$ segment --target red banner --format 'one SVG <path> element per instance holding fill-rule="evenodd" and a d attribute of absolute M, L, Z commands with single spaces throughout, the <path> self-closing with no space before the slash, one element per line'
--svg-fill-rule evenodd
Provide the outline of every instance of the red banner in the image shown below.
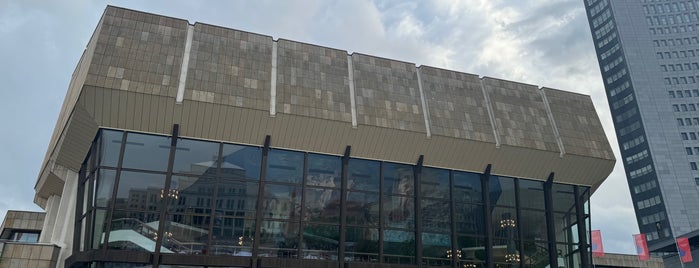
<path fill-rule="evenodd" d="M 688 263 L 693 261 L 692 257 L 689 243 L 688 238 L 681 237 L 676 239 L 679 251 L 680 256 L 682 263 Z"/>
<path fill-rule="evenodd" d="M 646 235 L 644 234 L 634 234 L 633 236 L 636 247 L 639 260 L 649 260 L 650 258 L 649 251 L 647 246 Z"/>
<path fill-rule="evenodd" d="M 601 230 L 592 230 L 591 233 L 591 241 L 593 257 L 603 257 L 604 255 L 604 250 L 602 242 L 601 234 Z"/>

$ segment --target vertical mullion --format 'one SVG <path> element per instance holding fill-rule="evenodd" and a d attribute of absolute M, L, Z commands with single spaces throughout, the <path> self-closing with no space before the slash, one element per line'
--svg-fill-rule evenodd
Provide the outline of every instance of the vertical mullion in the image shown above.
<path fill-rule="evenodd" d="M 413 198 L 415 199 L 414 204 L 415 216 L 415 253 L 416 263 L 418 267 L 422 267 L 422 223 L 421 219 L 422 215 L 421 204 L 421 196 L 422 198 L 421 189 L 422 165 L 423 165 L 424 157 L 425 156 L 421 155 L 420 156 L 414 170 L 414 194 Z"/>
<path fill-rule="evenodd" d="M 207 243 L 204 248 L 204 252 L 209 255 L 209 250 L 213 242 L 213 227 L 215 220 L 218 198 L 218 193 L 221 182 L 221 176 L 222 154 L 222 150 L 223 144 L 219 142 L 219 147 L 216 166 L 217 164 L 216 179 L 215 177 L 216 184 L 214 188 L 212 207 L 211 207 L 209 223 Z"/>
<path fill-rule="evenodd" d="M 552 172 L 549 176 L 547 180 L 544 184 L 544 192 L 546 212 L 547 235 L 549 240 L 548 248 L 549 252 L 549 259 L 550 267 L 558 267 L 557 260 L 557 254 L 555 225 L 553 209 L 553 199 L 552 197 L 554 173 Z"/>
<path fill-rule="evenodd" d="M 165 184 L 163 190 L 165 194 L 161 200 L 160 209 L 159 207 L 160 212 L 158 228 L 157 233 L 157 237 L 155 249 L 153 253 L 153 263 L 155 268 L 159 266 L 161 251 L 162 244 L 164 237 L 164 230 L 166 221 L 167 213 L 168 203 L 170 199 L 168 194 L 172 178 L 174 158 L 177 146 L 177 142 L 179 135 L 179 125 L 174 123 L 172 130 L 170 149 Z"/>
<path fill-rule="evenodd" d="M 127 133 L 122 131 L 122 137 L 120 150 L 118 158 L 117 169 L 115 175 L 113 187 L 110 201 L 106 217 L 105 216 L 106 225 L 104 231 L 105 234 L 103 243 L 106 245 L 101 248 L 104 254 L 106 254 L 107 246 L 109 242 L 111 230 L 111 226 L 112 220 L 118 188 L 123 161 L 126 143 L 127 137 Z M 102 130 L 101 136 L 103 132 Z"/>
<path fill-rule="evenodd" d="M 486 258 L 486 267 L 492 268 L 494 267 L 492 247 L 493 247 L 493 235 L 492 220 L 490 214 L 491 207 L 490 200 L 490 194 L 489 183 L 491 175 L 490 173 L 491 171 L 492 165 L 489 163 L 481 177 L 482 195 L 484 206 L 483 213 L 483 217 L 486 230 L 485 248 Z"/>
<path fill-rule="evenodd" d="M 74 223 L 73 230 L 74 228 L 73 237 L 73 241 L 72 250 L 74 253 L 79 251 L 80 247 L 80 238 L 82 231 L 81 224 L 82 220 L 81 219 L 83 215 L 84 195 L 85 190 L 84 187 L 84 179 L 86 178 L 85 173 L 86 163 L 83 163 L 78 174 L 78 180 L 76 198 L 76 205 L 74 219 Z"/>
<path fill-rule="evenodd" d="M 456 223 L 456 203 L 454 200 L 454 171 L 450 169 L 449 174 L 449 197 L 450 211 L 451 227 L 450 225 L 451 231 L 451 237 L 452 241 L 451 245 L 452 249 L 452 267 L 457 268 L 459 264 L 459 252 L 460 250 L 458 246 L 457 240 L 458 238 L 456 228 L 457 230 Z"/>
<path fill-rule="evenodd" d="M 305 198 L 306 182 L 308 174 L 307 175 L 308 165 L 308 158 L 309 154 L 304 152 L 303 170 L 301 184 L 301 206 L 300 213 L 298 221 L 299 223 L 298 232 L 299 234 L 297 240 L 298 245 L 297 248 L 297 255 L 299 259 L 302 259 L 303 243 L 303 230 L 306 223 L 303 219 L 306 212 L 305 209 Z"/>
<path fill-rule="evenodd" d="M 523 256 L 524 250 L 523 233 L 522 222 L 521 211 L 520 183 L 520 179 L 514 179 L 515 187 L 515 195 L 516 217 L 516 229 L 518 233 L 517 239 L 519 240 L 517 244 L 519 257 L 519 267 L 524 268 L 524 260 Z"/>
<path fill-rule="evenodd" d="M 574 188 L 575 202 L 575 206 L 577 211 L 576 215 L 578 224 L 578 248 L 580 252 L 581 264 L 582 267 L 590 267 L 590 258 L 588 248 L 590 245 L 587 239 L 587 226 L 584 215 L 583 200 L 581 200 L 579 190 L 579 186 L 575 184 Z"/>
<path fill-rule="evenodd" d="M 378 246 L 379 251 L 378 253 L 379 263 L 384 263 L 383 257 L 384 245 L 384 232 L 385 228 L 384 226 L 385 222 L 384 215 L 385 215 L 383 202 L 384 204 L 384 162 L 379 162 L 379 178 L 380 182 L 379 187 L 379 224 L 378 228 L 379 236 L 379 248 Z"/>
<path fill-rule="evenodd" d="M 85 234 L 90 234 L 90 238 L 92 236 L 93 224 L 93 217 L 96 212 L 94 198 L 94 194 L 95 184 L 97 183 L 96 179 L 97 175 L 98 177 L 97 172 L 92 172 L 89 178 L 88 188 L 88 201 L 90 205 L 86 208 L 89 213 L 82 219 L 86 221 L 85 228 Z M 84 239 L 87 237 L 83 237 L 84 243 L 84 250 L 92 247 L 92 239 Z"/>
<path fill-rule="evenodd" d="M 261 163 L 260 168 L 260 175 L 259 180 L 257 202 L 257 208 L 255 228 L 254 239 L 253 245 L 252 254 L 253 259 L 257 259 L 258 255 L 260 239 L 260 235 L 263 215 L 264 193 L 266 173 L 266 169 L 268 157 L 271 138 L 268 134 L 265 138 L 264 145 L 262 149 Z M 259 259 L 256 264 L 259 266 Z"/>
<path fill-rule="evenodd" d="M 339 228 L 340 236 L 340 242 L 338 250 L 338 259 L 339 267 L 342 268 L 344 265 L 345 259 L 344 259 L 346 247 L 346 231 L 345 233 L 346 225 L 346 217 L 347 191 L 347 184 L 349 171 L 348 166 L 350 157 L 351 147 L 347 146 L 345 150 L 344 154 L 342 158 L 341 175 L 340 204 L 340 224 Z"/>

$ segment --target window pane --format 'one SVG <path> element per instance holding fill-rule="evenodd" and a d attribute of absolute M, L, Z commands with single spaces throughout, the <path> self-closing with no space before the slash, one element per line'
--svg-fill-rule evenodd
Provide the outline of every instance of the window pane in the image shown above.
<path fill-rule="evenodd" d="M 573 243 L 574 235 L 577 237 L 577 229 L 574 230 L 573 227 L 576 221 L 576 216 L 572 214 L 554 213 L 554 223 L 556 234 L 556 241 L 558 242 Z"/>
<path fill-rule="evenodd" d="M 161 194 L 165 187 L 165 175 L 160 174 L 142 173 L 136 172 L 122 171 L 120 175 L 115 208 L 120 209 L 138 210 L 153 211 L 157 211 L 160 206 Z"/>
<path fill-rule="evenodd" d="M 270 150 L 268 157 L 266 179 L 268 181 L 273 181 L 293 183 L 300 184 L 303 175 L 304 157 L 304 153 L 281 150 Z"/>
<path fill-rule="evenodd" d="M 454 202 L 482 203 L 482 195 L 481 176 L 480 174 L 465 172 L 456 172 L 456 170 L 453 174 L 454 178 Z"/>
<path fill-rule="evenodd" d="M 265 187 L 265 192 L 262 211 L 264 218 L 283 219 L 296 219 L 300 218 L 301 194 L 301 187 L 299 186 L 278 185 L 272 184 L 267 184 Z"/>
<path fill-rule="evenodd" d="M 384 217 L 386 226 L 397 228 L 414 229 L 415 216 L 414 209 L 414 197 L 398 196 L 384 196 Z"/>
<path fill-rule="evenodd" d="M 378 192 L 380 188 L 380 162 L 376 161 L 359 159 L 350 159 L 348 165 L 349 174 L 348 179 L 348 189 L 369 191 Z"/>
<path fill-rule="evenodd" d="M 178 173 L 183 173 L 199 175 L 205 174 L 211 176 L 216 176 L 218 163 L 219 143 L 179 138 L 177 144 L 173 166 L 173 172 Z"/>
<path fill-rule="evenodd" d="M 295 222 L 269 221 L 263 221 L 261 228 L 261 240 L 259 243 L 259 256 L 262 257 L 297 258 L 298 254 L 297 253 L 299 233 L 299 224 Z"/>
<path fill-rule="evenodd" d="M 547 240 L 547 232 L 545 216 L 545 211 L 535 211 L 522 209 L 520 213 L 521 217 L 520 222 L 522 226 L 523 238 L 525 240 Z"/>
<path fill-rule="evenodd" d="M 450 207 L 449 201 L 441 200 L 427 200 L 423 199 L 421 202 L 422 217 L 420 217 L 423 223 L 422 228 L 426 232 L 449 233 L 451 232 Z"/>
<path fill-rule="evenodd" d="M 485 227 L 483 205 L 474 205 L 455 202 L 455 212 L 454 218 L 456 222 L 456 233 L 466 234 L 481 235 L 485 234 Z"/>
<path fill-rule="evenodd" d="M 423 259 L 422 263 L 427 265 L 427 267 L 446 267 L 451 265 L 451 253 L 453 255 L 451 242 L 452 240 L 449 234 L 423 233 L 421 235 L 422 241 Z"/>
<path fill-rule="evenodd" d="M 345 227 L 346 245 L 347 243 L 345 256 L 349 261 L 364 262 L 378 262 L 378 258 L 379 248 L 378 244 L 379 236 L 378 229 L 375 228 Z"/>
<path fill-rule="evenodd" d="M 445 199 L 450 199 L 450 183 L 449 172 L 448 170 L 432 168 L 423 168 L 420 180 L 421 184 L 420 183 L 422 197 Z"/>
<path fill-rule="evenodd" d="M 169 137 L 132 133 L 128 133 L 127 138 L 123 162 L 123 168 L 131 168 L 158 171 L 166 171 L 167 169 L 169 154 L 170 150 L 171 138 Z"/>
<path fill-rule="evenodd" d="M 523 179 L 520 179 L 519 182 L 520 206 L 526 208 L 531 208 L 536 209 L 545 210 L 544 193 L 543 186 L 543 182 Z"/>
<path fill-rule="evenodd" d="M 314 225 L 313 224 L 304 226 L 303 237 L 303 259 L 337 260 L 339 237 L 339 227 L 336 225 Z"/>
<path fill-rule="evenodd" d="M 216 255 L 249 256 L 251 255 L 254 240 L 255 228 L 255 221 L 237 218 L 223 217 L 216 215 L 214 222 L 212 236 L 212 244 L 209 253 Z"/>
<path fill-rule="evenodd" d="M 398 230 L 392 230 L 384 230 L 384 262 L 388 263 L 411 264 L 415 264 L 415 236 L 414 232 L 410 232 Z"/>
<path fill-rule="evenodd" d="M 97 178 L 97 188 L 95 194 L 95 207 L 105 207 L 109 206 L 112 197 L 115 178 L 116 171 L 114 170 L 102 169 L 98 171 L 99 176 Z M 85 191 L 89 190 L 86 187 Z"/>
<path fill-rule="evenodd" d="M 351 224 L 369 226 L 378 226 L 379 222 L 379 195 L 372 193 L 354 192 L 348 191 L 346 210 L 346 220 L 347 224 Z"/>
<path fill-rule="evenodd" d="M 305 213 L 304 220 L 306 221 L 332 223 L 339 223 L 340 205 L 340 191 L 336 190 L 321 188 L 307 188 L 305 191 Z"/>
<path fill-rule="evenodd" d="M 94 220 L 93 227 L 94 225 L 94 230 L 92 234 L 92 249 L 97 249 L 102 248 L 103 243 L 105 234 L 106 224 L 106 217 L 107 211 L 103 209 L 96 209 L 94 215 Z M 111 228 L 114 229 L 114 227 Z"/>
<path fill-rule="evenodd" d="M 478 267 L 483 267 L 479 265 L 482 265 L 485 260 L 486 255 L 485 248 L 485 241 L 482 237 L 462 236 L 457 236 L 457 247 L 461 252 L 461 257 L 460 259 L 462 264 L 474 264 Z"/>
<path fill-rule="evenodd" d="M 218 187 L 218 194 L 216 211 L 216 215 L 234 216 L 247 218 L 251 219 L 256 217 L 257 211 L 257 199 L 259 188 L 258 182 L 243 182 L 225 178 L 221 178 Z"/>
<path fill-rule="evenodd" d="M 313 154 L 308 154 L 308 168 L 306 181 L 306 185 L 336 188 L 340 188 L 341 184 L 341 158 L 336 156 L 332 156 Z"/>
<path fill-rule="evenodd" d="M 489 182 L 490 200 L 491 204 L 499 206 L 506 206 L 515 207 L 515 195 L 514 182 L 513 178 L 506 177 L 500 176 L 491 176 Z"/>
<path fill-rule="evenodd" d="M 111 227 L 111 231 L 109 235 L 109 240 L 108 249 L 139 251 L 154 252 L 157 235 L 157 230 L 159 222 L 159 213 L 149 213 L 126 211 L 115 210 L 112 216 Z M 165 247 L 161 247 L 161 252 L 166 253 L 174 253 Z"/>
<path fill-rule="evenodd" d="M 414 176 L 413 167 L 409 165 L 398 164 L 392 163 L 384 163 L 383 167 L 384 173 L 384 193 L 389 194 L 414 195 Z"/>
<path fill-rule="evenodd" d="M 211 217 L 208 215 L 186 214 L 174 214 L 168 215 L 168 219 L 165 225 L 165 229 L 163 235 L 163 247 L 167 248 L 175 253 L 184 254 L 202 254 L 208 240 L 209 228 Z"/>
<path fill-rule="evenodd" d="M 574 190 L 574 186 L 570 185 L 560 184 L 553 184 L 552 189 L 553 205 L 554 211 L 561 212 L 565 212 L 576 213 L 575 207 Z"/>
<path fill-rule="evenodd" d="M 242 179 L 259 180 L 261 168 L 261 148 L 257 147 L 245 146 L 240 145 L 224 144 L 222 149 L 223 161 L 224 161 L 221 166 L 221 172 L 222 176 Z"/>
<path fill-rule="evenodd" d="M 115 131 L 103 129 L 100 139 L 100 159 L 99 164 L 103 166 L 116 167 L 118 163 L 119 155 L 121 147 L 121 143 L 123 135 L 123 132 L 119 131 Z"/>
<path fill-rule="evenodd" d="M 167 192 L 163 192 L 163 196 L 167 195 L 169 199 L 168 208 L 168 212 L 203 214 L 210 214 L 214 195 L 214 189 L 216 185 L 216 179 L 212 177 L 194 177 L 173 175 L 171 179 L 171 184 L 169 189 Z"/>
<path fill-rule="evenodd" d="M 548 243 L 540 241 L 523 241 L 523 256 L 522 261 L 524 261 L 525 267 L 546 267 L 550 264 L 548 256 Z M 562 265 L 560 262 L 558 266 Z"/>
<path fill-rule="evenodd" d="M 511 240 L 517 237 L 517 229 L 516 227 L 518 223 L 515 210 L 511 208 L 494 207 L 493 211 L 492 218 L 494 237 L 494 245 L 506 245 L 511 242 Z"/>

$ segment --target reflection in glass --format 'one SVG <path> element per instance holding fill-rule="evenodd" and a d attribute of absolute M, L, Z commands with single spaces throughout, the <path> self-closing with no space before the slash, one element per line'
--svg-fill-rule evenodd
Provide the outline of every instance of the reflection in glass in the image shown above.
<path fill-rule="evenodd" d="M 122 171 L 120 175 L 115 208 L 120 209 L 138 210 L 153 211 L 157 211 L 160 206 L 161 198 L 161 192 L 164 192 L 165 188 L 165 175 L 159 174 L 145 173 Z"/>
<path fill-rule="evenodd" d="M 485 234 L 485 222 L 483 217 L 484 213 L 483 209 L 483 205 L 474 205 L 455 202 L 455 212 L 454 219 L 456 223 L 456 233 L 466 234 L 481 235 Z"/>
<path fill-rule="evenodd" d="M 378 226 L 379 222 L 379 195 L 372 193 L 356 192 L 348 191 L 346 205 L 346 220 L 347 224 L 351 224 L 369 226 Z"/>
<path fill-rule="evenodd" d="M 100 159 L 99 164 L 102 166 L 116 167 L 117 166 L 122 142 L 123 132 L 117 131 L 107 130 L 103 129 L 101 132 L 100 143 L 100 153 L 99 151 Z"/>
<path fill-rule="evenodd" d="M 116 171 L 107 169 L 100 169 L 98 172 L 99 176 L 97 177 L 96 184 L 96 190 L 94 194 L 96 207 L 106 207 L 110 204 L 113 192 L 114 183 L 115 181 Z M 87 187 L 85 191 L 87 192 Z"/>
<path fill-rule="evenodd" d="M 341 188 L 341 157 L 315 154 L 308 154 L 308 167 L 306 181 L 306 185 L 334 188 Z"/>
<path fill-rule="evenodd" d="M 350 159 L 348 165 L 349 174 L 347 183 L 349 189 L 367 191 L 378 192 L 380 188 L 380 162 L 376 161 L 359 159 Z"/>
<path fill-rule="evenodd" d="M 554 222 L 556 237 L 556 241 L 559 242 L 569 243 L 573 243 L 574 236 L 577 237 L 577 229 L 574 230 L 573 227 L 576 221 L 576 216 L 572 214 L 554 213 Z"/>
<path fill-rule="evenodd" d="M 243 182 L 231 179 L 221 178 L 218 187 L 218 195 L 216 209 L 216 214 L 221 215 L 242 217 L 251 218 L 255 218 L 257 211 L 257 200 L 259 184 L 258 182 L 254 181 Z"/>
<path fill-rule="evenodd" d="M 544 193 L 543 182 L 530 180 L 520 179 L 519 182 L 520 207 L 527 208 L 531 208 L 536 209 L 545 210 Z"/>
<path fill-rule="evenodd" d="M 182 214 L 170 214 L 166 222 L 163 234 L 163 240 L 162 245 L 175 253 L 184 254 L 200 254 L 205 253 L 205 247 L 208 240 L 210 219 L 210 215 Z"/>
<path fill-rule="evenodd" d="M 239 179 L 259 180 L 261 168 L 261 148 L 257 147 L 245 146 L 240 145 L 224 144 L 222 149 L 223 161 L 221 168 L 221 174 L 225 177 L 231 177 Z"/>
<path fill-rule="evenodd" d="M 388 263 L 407 264 L 415 264 L 415 233 L 406 231 L 389 229 L 384 231 L 384 262 Z"/>
<path fill-rule="evenodd" d="M 385 224 L 390 227 L 408 229 L 414 229 L 415 215 L 414 197 L 398 196 L 385 196 L 383 204 Z"/>
<path fill-rule="evenodd" d="M 305 210 L 304 221 L 332 223 L 339 223 L 340 210 L 340 191 L 326 188 L 305 188 Z"/>
<path fill-rule="evenodd" d="M 574 186 L 570 185 L 558 184 L 553 184 L 552 188 L 553 208 L 555 212 L 561 212 L 576 213 L 575 205 L 574 192 Z"/>
<path fill-rule="evenodd" d="M 345 227 L 346 245 L 346 251 L 345 258 L 350 261 L 361 262 L 378 262 L 379 244 L 379 233 L 377 228 Z"/>
<path fill-rule="evenodd" d="M 423 199 L 421 202 L 421 207 L 422 217 L 418 217 L 422 220 L 422 229 L 427 232 L 447 233 L 451 232 L 450 202 L 445 200 L 436 200 Z"/>
<path fill-rule="evenodd" d="M 520 224 L 516 216 L 516 213 L 514 209 L 510 208 L 494 207 L 492 216 L 494 240 L 493 241 L 493 250 L 501 252 L 502 259 L 495 259 L 496 262 L 511 263 L 520 263 L 521 257 L 517 240 L 518 234 L 517 225 Z M 494 253 L 495 256 L 498 253 Z"/>
<path fill-rule="evenodd" d="M 548 252 L 548 243 L 543 241 L 523 241 L 523 260 L 525 267 L 546 267 L 550 264 L 549 259 Z"/>
<path fill-rule="evenodd" d="M 451 238 L 449 234 L 427 233 L 422 233 L 421 235 L 422 243 L 423 259 L 422 263 L 427 265 L 429 267 L 440 267 L 451 266 L 451 261 L 452 255 L 456 254 L 457 256 L 462 253 L 452 251 Z"/>
<path fill-rule="evenodd" d="M 515 190 L 514 179 L 512 178 L 501 176 L 491 176 L 489 182 L 489 192 L 491 204 L 498 206 L 506 206 L 515 207 Z"/>
<path fill-rule="evenodd" d="M 150 213 L 138 212 L 115 210 L 112 216 L 108 247 L 110 249 L 137 251 L 154 252 L 158 235 L 159 213 Z M 165 247 L 161 247 L 161 252 L 166 253 L 173 253 L 173 251 Z"/>
<path fill-rule="evenodd" d="M 538 211 L 522 209 L 520 213 L 521 217 L 520 222 L 522 226 L 523 238 L 525 240 L 547 240 L 547 229 L 545 213 L 544 211 Z"/>
<path fill-rule="evenodd" d="M 153 267 L 153 266 L 149 264 L 131 263 L 105 262 L 102 267 L 107 268 L 149 268 Z M 161 267 L 163 266 L 162 264 Z"/>
<path fill-rule="evenodd" d="M 420 188 L 422 196 L 427 198 L 450 199 L 450 184 L 449 171 L 444 169 L 431 168 L 423 168 L 422 173 L 420 179 Z"/>
<path fill-rule="evenodd" d="M 259 245 L 259 256 L 262 257 L 298 258 L 297 252 L 299 235 L 299 224 L 295 222 L 271 221 L 262 221 Z"/>
<path fill-rule="evenodd" d="M 122 167 L 156 171 L 165 171 L 167 170 L 171 141 L 170 137 L 159 136 L 135 133 L 128 133 L 126 143 Z"/>
<path fill-rule="evenodd" d="M 210 214 L 214 195 L 214 189 L 216 185 L 216 179 L 212 177 L 194 177 L 173 175 L 171 178 L 170 188 L 162 193 L 162 197 L 166 195 L 169 199 L 168 208 L 168 212 L 204 214 Z"/>
<path fill-rule="evenodd" d="M 255 229 L 255 221 L 238 218 L 223 217 L 218 215 L 214 218 L 212 238 L 212 244 L 209 250 L 210 254 L 221 255 L 244 256 L 252 256 L 252 249 L 254 241 Z"/>
<path fill-rule="evenodd" d="M 454 183 L 454 201 L 458 203 L 466 202 L 471 203 L 482 203 L 482 196 L 481 175 L 476 173 L 453 171 Z"/>
<path fill-rule="evenodd" d="M 268 184 L 265 187 L 265 193 L 263 203 L 262 212 L 264 218 L 281 219 L 297 219 L 300 217 L 301 199 L 301 186 L 295 186 Z"/>
<path fill-rule="evenodd" d="M 94 223 L 93 221 L 94 230 L 92 234 L 92 249 L 98 249 L 102 247 L 102 245 L 105 233 L 104 233 L 106 226 L 106 217 L 107 211 L 103 209 L 95 209 L 94 212 Z"/>
<path fill-rule="evenodd" d="M 172 172 L 177 173 L 185 173 L 189 174 L 215 176 L 217 172 L 219 147 L 219 143 L 179 138 L 177 142 Z"/>
<path fill-rule="evenodd" d="M 405 195 L 414 195 L 414 174 L 413 167 L 409 165 L 390 163 L 383 163 L 384 177 L 384 194 Z"/>
<path fill-rule="evenodd" d="M 462 264 L 479 264 L 485 261 L 486 257 L 485 246 L 485 242 L 484 238 L 480 237 L 466 236 L 457 236 L 457 253 L 461 255 L 460 259 Z"/>
<path fill-rule="evenodd" d="M 303 259 L 337 260 L 339 237 L 339 226 L 335 225 L 328 225 L 306 224 L 303 229 Z"/>
<path fill-rule="evenodd" d="M 282 150 L 275 150 L 271 149 L 269 153 L 267 165 L 266 181 L 273 181 L 300 184 L 303 176 L 304 157 L 304 153 Z"/>

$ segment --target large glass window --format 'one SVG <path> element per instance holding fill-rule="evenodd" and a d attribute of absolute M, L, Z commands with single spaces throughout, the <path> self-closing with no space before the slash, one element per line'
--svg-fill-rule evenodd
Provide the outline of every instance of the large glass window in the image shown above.
<path fill-rule="evenodd" d="M 122 209 L 148 211 L 158 211 L 162 199 L 161 195 L 165 190 L 165 174 L 146 173 L 138 172 L 122 171 L 120 175 L 115 204 L 115 208 Z"/>
<path fill-rule="evenodd" d="M 267 184 L 265 187 L 265 192 L 262 209 L 263 217 L 273 219 L 294 219 L 298 220 L 300 218 L 301 202 L 301 187 L 292 185 L 281 185 Z"/>
<path fill-rule="evenodd" d="M 120 131 L 115 131 L 102 129 L 101 131 L 100 144 L 100 149 L 99 154 L 100 156 L 99 165 L 104 166 L 112 167 L 116 167 L 118 163 L 122 140 L 124 133 Z"/>
<path fill-rule="evenodd" d="M 378 192 L 380 188 L 380 162 L 360 159 L 350 159 L 348 165 L 349 174 L 347 183 L 350 190 L 356 190 Z"/>
<path fill-rule="evenodd" d="M 261 160 L 262 150 L 258 147 L 244 146 L 240 145 L 224 144 L 222 150 L 223 163 L 221 165 L 221 175 L 225 177 L 231 177 L 240 179 L 259 180 L 261 168 Z"/>
<path fill-rule="evenodd" d="M 184 173 L 198 175 L 216 176 L 218 167 L 219 157 L 219 143 L 186 139 L 178 139 L 174 160 L 173 168 L 173 172 L 178 173 Z"/>
<path fill-rule="evenodd" d="M 502 206 L 515 207 L 515 190 L 514 179 L 512 178 L 501 176 L 491 176 L 489 182 L 489 194 L 491 205 Z"/>
<path fill-rule="evenodd" d="M 345 258 L 350 261 L 363 262 L 378 262 L 379 248 L 379 234 L 378 229 L 374 228 L 350 227 L 346 227 L 345 231 L 346 241 L 346 251 Z"/>
<path fill-rule="evenodd" d="M 171 138 L 167 137 L 143 134 L 135 133 L 128 133 L 125 148 L 122 167 L 136 169 L 156 171 L 167 171 L 169 155 L 171 146 Z"/>
<path fill-rule="evenodd" d="M 96 184 L 96 191 L 94 194 L 95 200 L 94 202 L 96 207 L 107 207 L 111 202 L 115 180 L 116 170 L 102 169 L 99 170 Z"/>
<path fill-rule="evenodd" d="M 455 202 L 460 203 L 464 202 L 469 203 L 482 203 L 482 193 L 481 178 L 481 174 L 465 172 L 453 171 L 454 183 L 454 196 L 453 198 Z"/>
<path fill-rule="evenodd" d="M 266 181 L 282 182 L 289 183 L 300 184 L 302 180 L 304 163 L 304 155 L 303 153 L 284 150 L 270 150 L 267 163 Z"/>

